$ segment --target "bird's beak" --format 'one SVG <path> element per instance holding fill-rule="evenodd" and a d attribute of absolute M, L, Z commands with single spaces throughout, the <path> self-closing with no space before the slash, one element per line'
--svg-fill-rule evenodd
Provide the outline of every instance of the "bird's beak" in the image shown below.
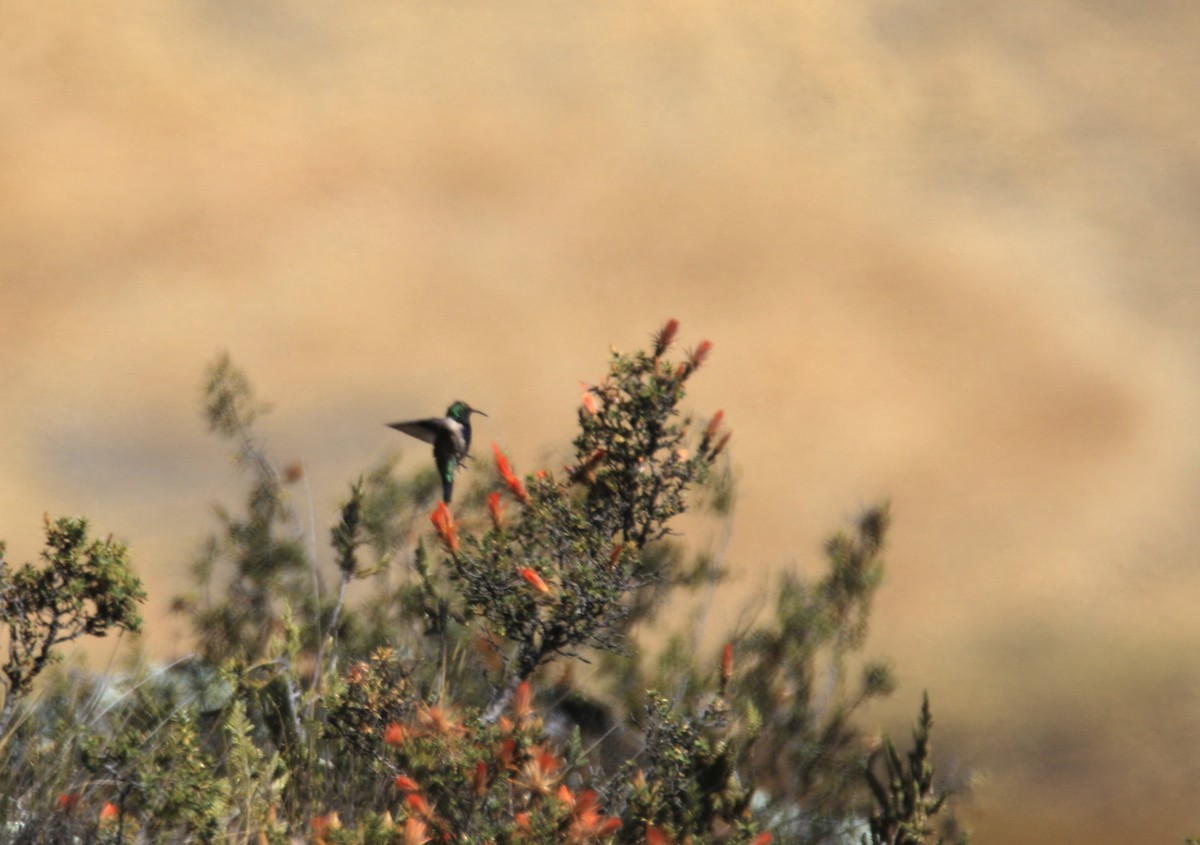
<path fill-rule="evenodd" d="M 470 408 L 471 413 L 477 414 L 488 418 L 488 414 L 478 409 Z"/>

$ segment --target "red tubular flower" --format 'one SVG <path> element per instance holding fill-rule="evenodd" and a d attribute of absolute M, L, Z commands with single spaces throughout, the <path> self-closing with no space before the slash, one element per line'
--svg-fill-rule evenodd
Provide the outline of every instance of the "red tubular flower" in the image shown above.
<path fill-rule="evenodd" d="M 419 785 L 412 779 L 404 774 L 400 774 L 395 779 L 394 783 L 397 788 L 407 793 L 413 793 L 421 791 Z"/>
<path fill-rule="evenodd" d="M 102 823 L 118 818 L 119 813 L 117 806 L 110 802 L 106 801 L 99 813 L 99 821 Z"/>
<path fill-rule="evenodd" d="M 559 778 L 557 773 L 561 767 L 561 761 L 551 752 L 543 747 L 539 746 L 530 749 L 529 757 L 520 764 L 515 784 L 534 795 L 549 796 L 553 794 L 554 784 Z"/>
<path fill-rule="evenodd" d="M 514 822 L 517 828 L 524 833 L 528 833 L 532 832 L 532 827 L 528 813 L 523 811 L 515 814 L 514 817 Z"/>
<path fill-rule="evenodd" d="M 426 835 L 427 827 L 426 823 L 414 816 L 409 816 L 405 823 L 403 845 L 424 845 L 430 841 L 430 838 Z"/>
<path fill-rule="evenodd" d="M 686 379 L 698 368 L 702 365 L 711 351 L 713 345 L 711 341 L 703 340 L 689 355 L 688 360 L 678 365 L 676 372 L 676 377 L 680 379 Z"/>
<path fill-rule="evenodd" d="M 491 492 L 487 498 L 487 507 L 494 526 L 498 531 L 504 524 L 503 512 L 503 507 L 499 492 Z"/>
<path fill-rule="evenodd" d="M 530 717 L 533 711 L 531 687 L 527 679 L 520 682 L 514 693 L 513 702 L 513 713 L 519 723 L 523 722 Z"/>
<path fill-rule="evenodd" d="M 577 799 L 573 799 L 570 806 L 572 818 L 569 830 L 569 842 L 581 842 L 599 836 L 609 835 L 601 831 L 613 820 L 606 820 L 599 811 L 598 799 L 595 792 L 591 790 L 586 790 Z"/>
<path fill-rule="evenodd" d="M 411 811 L 422 817 L 429 818 L 432 813 L 431 808 L 426 800 L 420 794 L 412 792 L 407 795 L 405 800 Z"/>
<path fill-rule="evenodd" d="M 58 796 L 56 802 L 56 806 L 59 811 L 68 814 L 74 812 L 79 806 L 82 800 L 82 796 L 77 793 L 63 793 Z"/>
<path fill-rule="evenodd" d="M 723 420 L 723 410 L 718 410 L 708 424 L 702 437 L 699 451 L 701 455 L 705 454 L 717 435 L 721 424 Z"/>
<path fill-rule="evenodd" d="M 542 771 L 548 774 L 552 774 L 560 768 L 561 764 L 560 760 L 550 751 L 543 748 L 537 753 L 536 758 L 537 764 Z"/>
<path fill-rule="evenodd" d="M 722 691 L 726 687 L 732 675 L 733 665 L 733 653 L 732 644 L 726 643 L 723 649 L 721 665 L 721 671 L 720 678 Z"/>
<path fill-rule="evenodd" d="M 524 504 L 529 505 L 530 498 L 521 481 L 513 474 L 507 458 L 503 454 L 497 444 L 493 443 L 493 448 L 497 468 L 501 476 L 515 497 Z"/>
<path fill-rule="evenodd" d="M 599 409 L 597 399 L 590 386 L 583 382 L 580 382 L 583 392 L 581 398 L 581 402 L 584 409 L 592 416 L 598 415 Z"/>
<path fill-rule="evenodd" d="M 497 761 L 503 769 L 507 769 L 511 767 L 515 756 L 515 738 L 509 737 L 502 741 L 496 756 Z"/>
<path fill-rule="evenodd" d="M 596 837 L 601 838 L 605 838 L 613 835 L 622 827 L 622 822 L 619 818 L 613 817 L 609 817 L 602 822 L 596 829 Z"/>
<path fill-rule="evenodd" d="M 660 829 L 654 826 L 648 826 L 645 837 L 646 845 L 673 845 L 670 838 Z"/>
<path fill-rule="evenodd" d="M 340 820 L 337 812 L 335 811 L 327 814 L 315 816 L 311 819 L 310 825 L 312 829 L 314 842 L 322 844 L 326 842 L 326 837 L 330 831 L 337 830 L 341 828 Z"/>
<path fill-rule="evenodd" d="M 418 710 L 417 716 L 423 726 L 433 733 L 438 735 L 449 736 L 466 731 L 464 727 L 447 711 L 439 707 L 433 706 L 429 707 L 423 707 Z"/>
<path fill-rule="evenodd" d="M 752 840 L 751 845 L 769 845 L 773 840 L 772 834 L 764 831 L 759 834 Z"/>
<path fill-rule="evenodd" d="M 706 439 L 711 441 L 715 436 L 723 420 L 723 410 L 718 410 L 710 421 L 707 427 L 705 437 Z"/>
<path fill-rule="evenodd" d="M 610 556 L 610 560 L 609 565 L 611 569 L 617 569 L 623 549 L 623 543 L 615 543 Z"/>
<path fill-rule="evenodd" d="M 548 594 L 551 592 L 550 588 L 547 584 L 537 572 L 528 568 L 520 568 L 517 571 L 520 576 L 535 589 L 544 594 Z"/>
<path fill-rule="evenodd" d="M 676 319 L 670 318 L 667 322 L 654 337 L 654 357 L 657 358 L 661 356 L 672 343 L 678 330 L 679 324 Z"/>
<path fill-rule="evenodd" d="M 456 553 L 458 549 L 458 543 L 455 524 L 450 511 L 445 502 L 439 502 L 430 518 L 444 546 L 452 553 Z"/>
<path fill-rule="evenodd" d="M 482 760 L 477 762 L 473 780 L 473 787 L 475 795 L 481 797 L 487 792 L 488 784 L 488 768 L 486 763 Z"/>
<path fill-rule="evenodd" d="M 385 745 L 393 747 L 398 747 L 404 743 L 406 732 L 403 726 L 396 722 L 392 722 L 386 726 L 383 739 Z"/>

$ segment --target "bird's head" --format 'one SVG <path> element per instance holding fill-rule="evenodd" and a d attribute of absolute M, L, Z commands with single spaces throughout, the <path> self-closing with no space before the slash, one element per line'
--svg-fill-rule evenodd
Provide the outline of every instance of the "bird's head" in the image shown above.
<path fill-rule="evenodd" d="M 460 423 L 464 423 L 468 421 L 469 417 L 472 413 L 481 415 L 486 417 L 487 414 L 477 409 L 473 408 L 466 403 L 461 401 L 456 401 L 447 408 L 446 416 Z"/>

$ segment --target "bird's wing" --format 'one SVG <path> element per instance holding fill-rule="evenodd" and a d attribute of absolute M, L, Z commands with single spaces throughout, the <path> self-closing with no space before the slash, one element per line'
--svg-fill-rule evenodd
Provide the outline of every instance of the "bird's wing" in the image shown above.
<path fill-rule="evenodd" d="M 439 418 L 432 418 L 420 420 L 405 421 L 386 424 L 391 428 L 401 431 L 430 444 L 435 444 L 439 432 L 444 432 L 446 428 L 444 420 Z"/>

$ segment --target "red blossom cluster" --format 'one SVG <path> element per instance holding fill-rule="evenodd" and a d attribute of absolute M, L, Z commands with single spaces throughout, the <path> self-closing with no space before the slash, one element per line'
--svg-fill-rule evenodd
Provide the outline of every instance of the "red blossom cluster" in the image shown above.
<path fill-rule="evenodd" d="M 675 373 L 676 377 L 682 380 L 688 378 L 694 371 L 700 367 L 707 358 L 713 346 L 712 342 L 708 340 L 702 340 L 700 344 L 690 353 L 688 359 L 678 365 Z"/>
<path fill-rule="evenodd" d="M 450 511 L 445 502 L 439 502 L 430 518 L 443 545 L 452 553 L 457 553 L 458 549 L 457 527 Z"/>
<path fill-rule="evenodd" d="M 675 841 L 662 830 L 654 825 L 652 825 L 647 828 L 645 835 L 645 841 L 646 845 L 675 845 Z M 750 845 L 770 845 L 773 838 L 771 834 L 767 832 L 761 832 L 751 841 Z"/>
<path fill-rule="evenodd" d="M 654 358 L 657 359 L 670 347 L 676 335 L 679 325 L 678 320 L 672 318 L 654 335 Z"/>
<path fill-rule="evenodd" d="M 718 410 L 708 424 L 702 437 L 699 449 L 700 454 L 711 460 L 715 458 L 724 450 L 732 435 L 731 431 L 720 435 L 720 428 L 723 421 L 723 410 Z"/>
<path fill-rule="evenodd" d="M 494 527 L 498 530 L 502 528 L 504 523 L 504 517 L 503 506 L 499 491 L 494 491 L 487 496 L 487 507 Z"/>
<path fill-rule="evenodd" d="M 595 392 L 592 387 L 585 382 L 579 382 L 582 389 L 581 403 L 584 409 L 592 416 L 597 416 L 600 411 Z"/>
<path fill-rule="evenodd" d="M 517 572 L 529 585 L 539 592 L 545 594 L 549 594 L 553 591 L 541 576 L 541 575 L 534 570 L 529 568 L 519 568 Z"/>
<path fill-rule="evenodd" d="M 516 498 L 527 506 L 530 502 L 530 497 L 521 481 L 513 474 L 507 458 L 502 452 L 497 444 L 492 443 L 497 468 L 502 478 Z"/>
<path fill-rule="evenodd" d="M 593 839 L 601 839 L 615 834 L 623 824 L 619 818 L 605 816 L 600 812 L 598 798 L 595 792 L 589 789 L 576 797 L 565 784 L 560 786 L 557 796 L 558 800 L 570 810 L 570 820 L 567 830 L 567 843 L 581 843 Z"/>

